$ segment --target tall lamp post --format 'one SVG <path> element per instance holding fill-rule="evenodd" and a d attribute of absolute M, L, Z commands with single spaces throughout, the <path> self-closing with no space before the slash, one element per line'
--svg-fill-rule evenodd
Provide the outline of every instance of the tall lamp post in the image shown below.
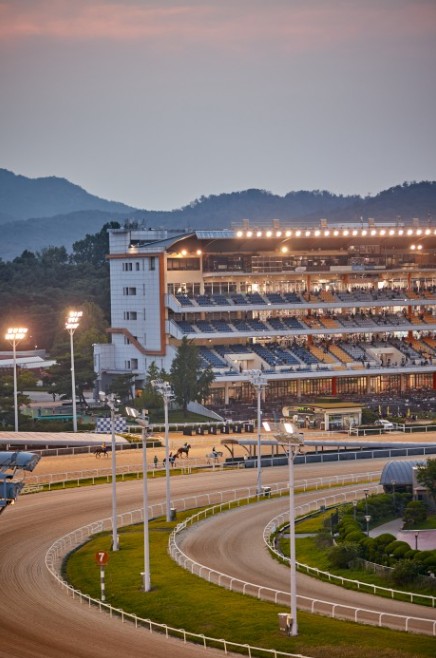
<path fill-rule="evenodd" d="M 247 371 L 248 379 L 257 392 L 257 484 L 256 491 L 259 496 L 262 492 L 262 483 L 261 460 L 261 400 L 262 390 L 263 392 L 268 384 L 267 377 L 259 370 L 251 370 Z"/>
<path fill-rule="evenodd" d="M 17 343 L 24 339 L 27 335 L 28 329 L 23 327 L 18 328 L 14 327 L 8 329 L 6 334 L 4 338 L 12 343 L 13 351 L 13 373 L 14 395 L 14 420 L 15 432 L 18 432 L 18 397 L 17 374 L 17 366 L 16 347 Z"/>
<path fill-rule="evenodd" d="M 126 407 L 127 414 L 135 418 L 137 423 L 141 426 L 142 430 L 143 458 L 143 505 L 144 525 L 143 529 L 144 549 L 144 562 L 143 583 L 144 592 L 151 591 L 150 565 L 149 546 L 149 528 L 148 499 L 147 459 L 147 442 L 149 423 L 148 419 L 143 415 L 141 416 L 137 410 L 130 407 Z"/>
<path fill-rule="evenodd" d="M 292 423 L 284 422 L 283 429 L 279 434 L 275 435 L 275 439 L 281 444 L 287 446 L 288 450 L 289 484 L 289 499 L 290 541 L 290 609 L 291 623 L 289 633 L 292 636 L 298 636 L 297 609 L 296 574 L 295 526 L 294 480 L 294 458 L 304 443 L 304 437 L 297 426 Z"/>
<path fill-rule="evenodd" d="M 73 431 L 77 433 L 77 421 L 76 398 L 75 371 L 74 360 L 74 353 L 73 336 L 76 329 L 78 328 L 80 320 L 83 314 L 81 311 L 70 311 L 66 320 L 65 327 L 70 335 L 71 370 L 72 390 L 73 423 Z"/>
<path fill-rule="evenodd" d="M 168 410 L 169 402 L 173 399 L 174 395 L 169 382 L 160 379 L 151 381 L 152 386 L 161 397 L 162 395 L 164 406 L 165 444 L 165 467 L 166 489 L 166 521 L 169 522 L 172 520 L 171 509 L 171 505 L 169 459 L 169 441 Z"/>
<path fill-rule="evenodd" d="M 367 514 L 365 514 L 364 519 L 365 517 L 366 525 L 366 533 L 369 538 L 369 526 L 371 519 L 371 515 Z"/>
<path fill-rule="evenodd" d="M 117 511 L 116 488 L 116 455 L 115 432 L 115 413 L 117 410 L 117 405 L 119 401 L 113 393 L 107 394 L 104 392 L 100 392 L 99 395 L 101 401 L 106 403 L 110 410 L 111 418 L 111 445 L 112 467 L 112 551 L 119 551 L 119 545 L 117 525 Z"/>

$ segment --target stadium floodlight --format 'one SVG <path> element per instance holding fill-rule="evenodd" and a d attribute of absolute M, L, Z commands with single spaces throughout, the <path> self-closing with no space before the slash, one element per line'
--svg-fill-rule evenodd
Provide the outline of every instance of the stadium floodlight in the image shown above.
<path fill-rule="evenodd" d="M 0 471 L 11 470 L 14 472 L 19 469 L 29 471 L 33 471 L 36 466 L 41 459 L 40 455 L 31 452 L 23 451 L 0 451 Z"/>
<path fill-rule="evenodd" d="M 73 431 L 77 433 L 77 420 L 76 397 L 75 371 L 74 360 L 74 353 L 73 336 L 76 329 L 78 328 L 80 320 L 83 314 L 83 311 L 70 311 L 66 320 L 65 327 L 69 333 L 70 337 L 71 368 L 72 395 L 73 427 Z"/>
<path fill-rule="evenodd" d="M 24 486 L 24 481 L 11 481 L 12 476 L 0 472 L 0 513 L 4 511 L 9 504 L 14 504 L 17 497 Z"/>
<path fill-rule="evenodd" d="M 24 339 L 27 335 L 28 329 L 23 327 L 12 327 L 7 330 L 5 339 L 12 343 L 13 351 L 13 371 L 14 393 L 14 422 L 15 432 L 18 432 L 18 397 L 17 374 L 17 366 L 16 347 L 17 343 Z"/>

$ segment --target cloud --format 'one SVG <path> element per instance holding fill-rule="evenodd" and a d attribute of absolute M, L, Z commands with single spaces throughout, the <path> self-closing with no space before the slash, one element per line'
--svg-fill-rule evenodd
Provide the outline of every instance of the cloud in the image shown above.
<path fill-rule="evenodd" d="M 0 0 L 0 40 L 17 42 L 30 39 L 55 40 L 77 42 L 102 40 L 120 42 L 147 41 L 163 48 L 169 46 L 179 48 L 197 43 L 211 46 L 241 50 L 266 43 L 285 50 L 315 51 L 368 38 L 414 38 L 418 35 L 434 35 L 436 28 L 436 3 L 430 0 L 308 0 L 171 0 L 165 2 L 154 0 L 73 0 Z"/>

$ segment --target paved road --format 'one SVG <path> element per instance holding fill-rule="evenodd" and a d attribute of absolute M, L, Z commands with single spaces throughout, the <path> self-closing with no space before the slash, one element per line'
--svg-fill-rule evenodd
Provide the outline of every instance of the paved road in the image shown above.
<path fill-rule="evenodd" d="M 0 518 L 1 537 L 0 548 L 0 639 L 0 658 L 131 658 L 141 656 L 148 658 L 166 658 L 170 653 L 175 658 L 205 656 L 203 648 L 186 645 L 138 630 L 82 605 L 68 597 L 55 586 L 44 564 L 45 553 L 54 540 L 67 532 L 97 519 L 110 516 L 110 484 L 92 488 L 46 493 L 21 497 L 16 505 L 5 512 Z M 253 485 L 256 474 L 251 469 L 228 473 L 214 472 L 176 478 L 172 481 L 173 499 L 188 494 L 202 493 L 208 490 L 220 491 L 228 488 Z M 142 482 L 125 482 L 118 487 L 118 512 L 127 511 L 141 506 Z M 349 471 L 351 464 L 311 465 L 297 470 L 297 479 Z M 150 482 L 149 493 L 150 503 L 163 500 L 165 483 L 163 477 Z M 264 469 L 264 484 L 287 479 L 287 468 Z M 252 552 L 247 563 L 246 579 L 253 579 L 253 566 L 258 558 Z M 377 463 L 354 463 L 351 468 L 363 471 L 377 469 Z M 241 542 L 237 537 L 232 540 L 233 552 L 241 553 Z M 255 524 L 246 520 L 243 525 L 247 529 Z M 224 555 L 225 563 L 220 567 L 228 567 L 228 558 Z M 263 527 L 263 519 L 257 527 Z"/>

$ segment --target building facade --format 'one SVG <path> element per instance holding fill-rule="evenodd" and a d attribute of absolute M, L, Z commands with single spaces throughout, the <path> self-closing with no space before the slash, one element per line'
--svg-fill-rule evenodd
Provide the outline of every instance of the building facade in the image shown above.
<path fill-rule="evenodd" d="M 436 228 L 415 221 L 409 225 L 376 225 L 372 222 L 331 228 L 322 220 L 319 227 L 283 227 L 277 220 L 268 227 L 251 226 L 247 220 L 240 229 L 175 232 L 127 228 L 110 230 L 111 322 L 111 342 L 94 347 L 95 368 L 99 387 L 103 389 L 114 375 L 132 373 L 140 390 L 151 362 L 168 371 L 181 340 L 185 336 L 199 346 L 203 366 L 211 365 L 215 375 L 210 403 L 225 404 L 233 400 L 252 400 L 256 396 L 246 371 L 254 369 L 262 370 L 268 382 L 266 396 L 285 400 L 287 396 L 360 394 L 436 388 Z"/>

